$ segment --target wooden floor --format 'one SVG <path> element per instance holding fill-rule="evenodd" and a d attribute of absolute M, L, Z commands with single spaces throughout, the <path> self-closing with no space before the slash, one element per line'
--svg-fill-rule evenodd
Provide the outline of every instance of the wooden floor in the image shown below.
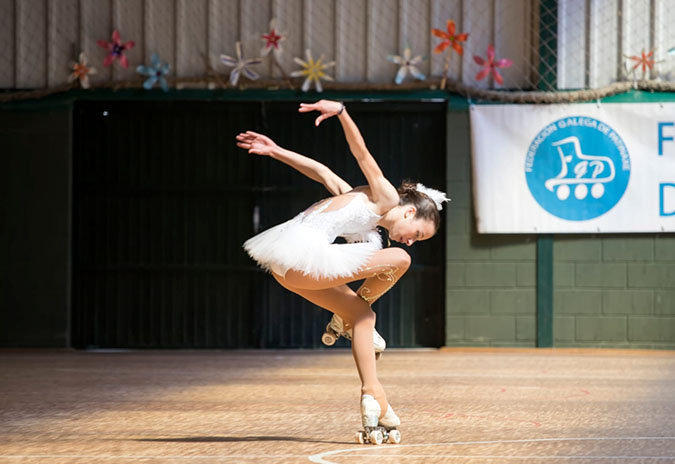
<path fill-rule="evenodd" d="M 130 462 L 155 463 L 467 463 L 675 463 L 675 352 L 628 351 L 502 350 L 387 351 L 378 366 L 392 405 L 402 420 L 402 445 L 357 445 L 352 438 L 360 425 L 358 377 L 348 350 L 299 351 L 216 351 L 90 352 L 0 351 L 0 463 L 107 463 Z"/>

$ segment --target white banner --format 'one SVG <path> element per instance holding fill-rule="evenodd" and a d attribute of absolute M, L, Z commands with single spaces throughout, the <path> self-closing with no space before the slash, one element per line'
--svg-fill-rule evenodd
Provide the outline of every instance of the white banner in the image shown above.
<path fill-rule="evenodd" d="M 594 103 L 562 105 L 475 105 L 470 108 L 471 123 L 474 203 L 479 233 L 597 233 L 626 232 L 675 232 L 675 103 Z"/>

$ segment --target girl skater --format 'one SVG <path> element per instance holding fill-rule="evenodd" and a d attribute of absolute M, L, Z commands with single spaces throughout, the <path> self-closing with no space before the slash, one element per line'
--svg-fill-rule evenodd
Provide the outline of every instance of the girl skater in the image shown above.
<path fill-rule="evenodd" d="M 315 126 L 331 116 L 337 116 L 343 128 L 349 147 L 369 185 L 353 188 L 323 164 L 280 147 L 266 136 L 248 131 L 237 136 L 237 145 L 251 153 L 268 156 L 286 163 L 312 179 L 323 184 L 333 196 L 314 204 L 293 219 L 264 231 L 245 242 L 244 247 L 250 256 L 271 273 L 282 286 L 334 314 L 330 325 L 337 333 L 352 339 L 352 352 L 361 381 L 361 412 L 364 431 L 356 435 L 360 442 L 380 443 L 387 438 L 396 443 L 400 441 L 400 433 L 395 429 L 401 423 L 389 404 L 384 390 L 377 377 L 375 349 L 384 350 L 384 342 L 375 331 L 375 315 L 370 306 L 396 283 L 410 266 L 410 256 L 402 249 L 397 247 L 382 249 L 381 241 L 375 227 L 379 225 L 386 229 L 391 239 L 409 246 L 417 241 L 431 238 L 439 228 L 441 203 L 448 200 L 443 193 L 423 186 L 405 183 L 397 190 L 385 177 L 367 148 L 361 134 L 342 103 L 322 100 L 312 104 L 300 103 L 299 112 L 319 111 Z M 365 280 L 355 293 L 346 283 Z M 333 244 L 337 235 L 346 238 L 350 244 Z"/>

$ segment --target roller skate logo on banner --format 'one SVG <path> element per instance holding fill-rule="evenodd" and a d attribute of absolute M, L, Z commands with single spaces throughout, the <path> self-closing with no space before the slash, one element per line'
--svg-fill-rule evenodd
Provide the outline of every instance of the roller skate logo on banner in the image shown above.
<path fill-rule="evenodd" d="M 611 210 L 621 199 L 628 185 L 631 165 L 628 151 L 621 137 L 608 125 L 598 120 L 587 117 L 576 116 L 557 120 L 540 131 L 531 143 L 526 157 L 525 172 L 528 187 L 535 200 L 548 212 L 560 218 L 575 221 L 581 221 L 595 218 Z"/>

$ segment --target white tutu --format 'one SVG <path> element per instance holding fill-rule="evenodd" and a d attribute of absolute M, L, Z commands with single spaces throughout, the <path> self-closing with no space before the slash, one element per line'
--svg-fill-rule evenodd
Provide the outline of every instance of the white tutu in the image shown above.
<path fill-rule="evenodd" d="M 362 269 L 372 255 L 382 247 L 379 234 L 374 228 L 380 217 L 370 210 L 359 194 L 356 198 L 339 210 L 324 212 L 331 201 L 329 200 L 313 211 L 301 213 L 292 219 L 269 229 L 244 242 L 245 251 L 263 268 L 283 276 L 290 269 L 296 270 L 316 278 L 325 277 L 329 278 L 348 277 Z M 337 236 L 345 237 L 350 243 L 333 243 Z"/>

